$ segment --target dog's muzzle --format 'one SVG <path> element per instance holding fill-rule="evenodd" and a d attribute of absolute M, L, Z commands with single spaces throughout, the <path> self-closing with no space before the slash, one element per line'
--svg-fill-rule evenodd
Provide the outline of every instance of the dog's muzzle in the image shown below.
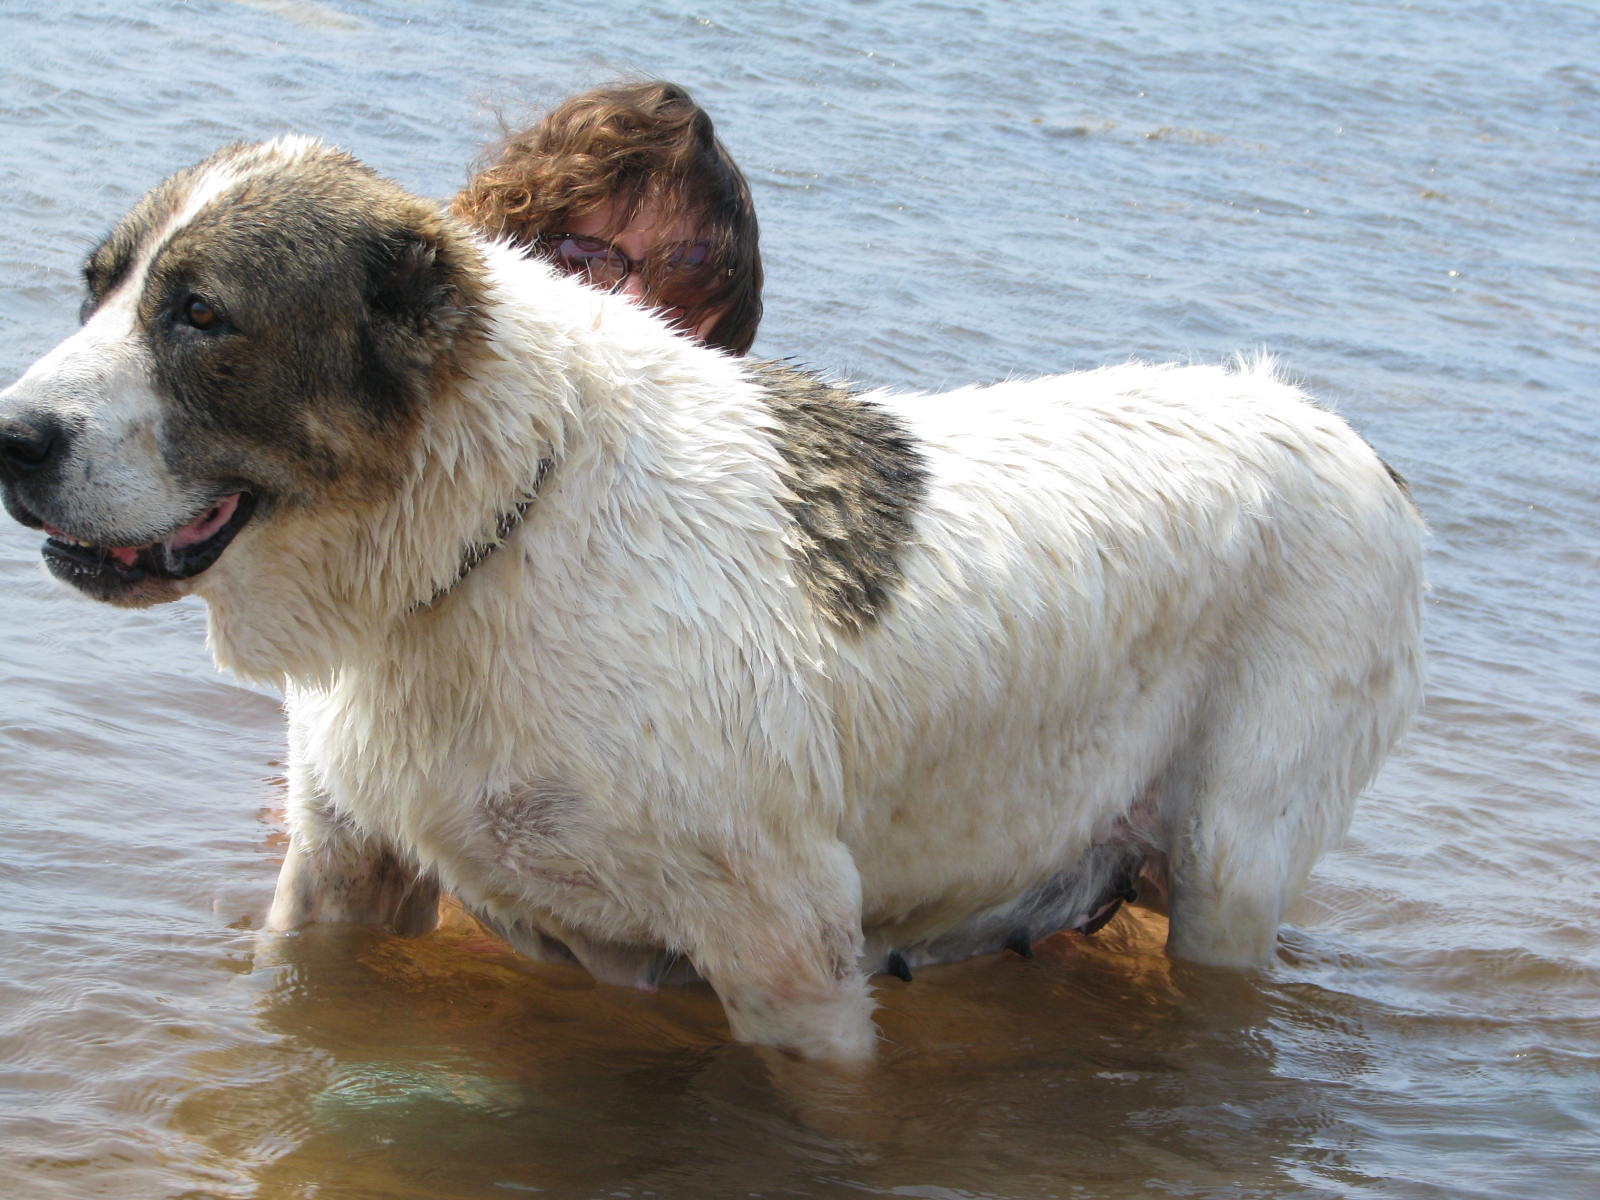
<path fill-rule="evenodd" d="M 61 463 L 69 457 L 73 431 L 53 416 L 23 413 L 0 418 L 0 493 L 9 514 L 25 527 L 44 531 L 48 537 L 41 550 L 46 564 L 55 576 L 100 600 L 125 604 L 145 604 L 176 598 L 170 588 L 209 569 L 255 512 L 256 500 L 249 491 L 223 492 L 207 503 L 199 513 L 162 536 L 130 545 L 106 544 L 52 523 Z"/>

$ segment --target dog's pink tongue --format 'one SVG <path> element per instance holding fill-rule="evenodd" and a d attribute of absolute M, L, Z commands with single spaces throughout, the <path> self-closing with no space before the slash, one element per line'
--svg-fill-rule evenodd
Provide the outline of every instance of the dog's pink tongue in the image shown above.
<path fill-rule="evenodd" d="M 168 541 L 169 545 L 176 549 L 198 544 L 207 540 L 219 531 L 232 518 L 241 497 L 235 493 L 221 502 L 195 521 L 176 532 Z"/>

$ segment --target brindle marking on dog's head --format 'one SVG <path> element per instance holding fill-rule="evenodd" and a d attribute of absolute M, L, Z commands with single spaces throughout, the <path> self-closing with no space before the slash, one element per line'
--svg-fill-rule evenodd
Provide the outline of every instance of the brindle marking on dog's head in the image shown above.
<path fill-rule="evenodd" d="M 288 138 L 256 146 L 234 145 L 169 178 L 144 197 L 87 258 L 81 329 L 5 391 L 5 456 L 0 465 L 6 508 L 24 524 L 49 532 L 44 557 L 55 573 L 99 599 L 140 606 L 175 599 L 227 551 L 237 533 L 286 513 L 359 513 L 390 502 L 415 468 L 415 445 L 423 415 L 467 378 L 488 340 L 486 265 L 474 238 L 438 210 L 344 154 L 308 139 Z"/>
<path fill-rule="evenodd" d="M 204 162 L 176 172 L 143 196 L 89 254 L 82 269 L 86 293 L 79 312 L 80 323 L 85 323 L 106 297 L 122 283 L 133 266 L 139 251 L 149 238 L 170 225 L 182 209 L 182 200 L 201 175 L 205 166 L 217 160 L 223 151 Z"/>
<path fill-rule="evenodd" d="M 446 373 L 460 373 L 463 357 L 483 341 L 481 258 L 476 248 L 434 206 L 410 195 L 342 152 L 321 146 L 275 157 L 269 147 L 231 146 L 164 182 L 143 199 L 87 259 L 85 320 L 143 259 L 136 315 L 152 355 L 155 379 L 169 402 L 164 425 L 169 455 L 204 470 L 235 473 L 269 492 L 274 502 L 295 505 L 308 475 L 323 482 L 358 477 L 367 496 L 374 482 L 393 478 L 417 413 Z M 237 460 L 196 463 L 220 455 Z"/>
<path fill-rule="evenodd" d="M 893 416 L 847 389 L 782 365 L 763 364 L 754 378 L 777 424 L 777 450 L 785 465 L 786 507 L 795 524 L 794 553 L 811 600 L 830 623 L 844 632 L 860 633 L 881 618 L 902 578 L 899 556 L 914 534 L 915 514 L 927 491 L 927 468 L 913 436 Z"/>

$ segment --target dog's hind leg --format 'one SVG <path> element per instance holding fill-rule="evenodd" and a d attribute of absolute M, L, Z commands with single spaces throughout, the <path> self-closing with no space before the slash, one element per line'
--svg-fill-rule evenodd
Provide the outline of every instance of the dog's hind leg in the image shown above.
<path fill-rule="evenodd" d="M 1383 658 L 1357 676 L 1347 666 L 1283 653 L 1281 640 L 1274 660 L 1237 665 L 1235 685 L 1217 690 L 1189 745 L 1176 757 L 1158 791 L 1169 866 L 1169 950 L 1177 957 L 1223 966 L 1265 966 L 1275 954 L 1277 931 L 1320 854 L 1331 847 L 1346 830 L 1356 799 L 1407 722 L 1417 687 L 1415 664 Z"/>
<path fill-rule="evenodd" d="M 1214 965 L 1243 968 L 1267 966 L 1275 952 L 1278 929 L 1305 876 L 1308 856 L 1284 827 L 1273 827 L 1270 819 L 1252 828 L 1231 825 L 1231 818 L 1201 809 L 1179 825 L 1168 859 L 1169 952 L 1176 957 Z"/>
<path fill-rule="evenodd" d="M 292 811 L 289 848 L 279 874 L 267 928 L 282 931 L 314 923 L 353 923 L 385 929 L 408 937 L 426 932 L 438 925 L 439 884 L 430 876 L 422 873 L 381 840 L 368 836 L 334 815 L 323 801 L 297 804 Z"/>
<path fill-rule="evenodd" d="M 1157 801 L 1170 870 L 1169 947 L 1176 956 L 1223 965 L 1264 966 L 1276 951 L 1276 932 L 1318 857 L 1345 833 L 1357 798 L 1410 722 L 1422 692 L 1421 520 L 1382 464 L 1329 425 L 1312 442 L 1277 441 L 1286 454 L 1277 467 L 1286 500 L 1260 508 L 1256 526 L 1261 538 L 1254 566 L 1208 653 L 1207 673 L 1195 689 L 1196 708 L 1187 714 L 1186 741 L 1166 770 Z"/>
<path fill-rule="evenodd" d="M 1249 686 L 1224 688 L 1161 783 L 1158 802 L 1167 841 L 1169 905 L 1169 951 L 1176 957 L 1219 966 L 1258 967 L 1267 965 L 1275 954 L 1278 929 L 1318 855 L 1343 832 L 1365 772 L 1353 779 L 1345 723 L 1326 709 L 1320 698 L 1252 695 Z M 1264 666 L 1264 675 L 1296 676 L 1293 663 Z"/>

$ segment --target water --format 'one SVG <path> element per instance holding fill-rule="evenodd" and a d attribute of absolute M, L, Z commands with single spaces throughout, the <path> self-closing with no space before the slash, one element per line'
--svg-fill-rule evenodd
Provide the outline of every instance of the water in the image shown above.
<path fill-rule="evenodd" d="M 1429 709 L 1362 806 L 1346 846 L 1320 865 L 1272 971 L 1247 979 L 1166 962 L 1157 917 L 1125 915 L 1095 939 L 1054 938 L 1033 961 L 986 959 L 881 983 L 884 1063 L 853 1087 L 803 1072 L 775 1082 L 754 1052 L 726 1044 L 717 1005 L 702 990 L 640 996 L 516 961 L 460 918 L 417 942 L 335 930 L 257 941 L 281 846 L 282 742 L 276 702 L 212 671 L 196 607 L 125 614 L 73 598 L 40 574 L 35 535 L 0 523 L 0 1194 L 9 1197 L 921 1197 L 1586 1197 L 1600 1192 L 1600 473 L 1595 464 L 1600 191 L 1600 15 L 1592 3 L 1058 2 L 573 3 L 261 0 L 59 5 L 19 1 L 1 9 L 0 376 L 11 378 L 73 325 L 80 255 L 146 187 L 224 141 L 294 130 L 324 134 L 425 195 L 448 196 L 495 122 L 629 70 L 682 80 L 710 107 L 756 190 L 769 269 L 768 317 L 756 347 L 868 383 L 923 388 L 1142 357 L 1211 359 L 1265 349 L 1342 410 L 1410 480 L 1432 526 Z"/>

